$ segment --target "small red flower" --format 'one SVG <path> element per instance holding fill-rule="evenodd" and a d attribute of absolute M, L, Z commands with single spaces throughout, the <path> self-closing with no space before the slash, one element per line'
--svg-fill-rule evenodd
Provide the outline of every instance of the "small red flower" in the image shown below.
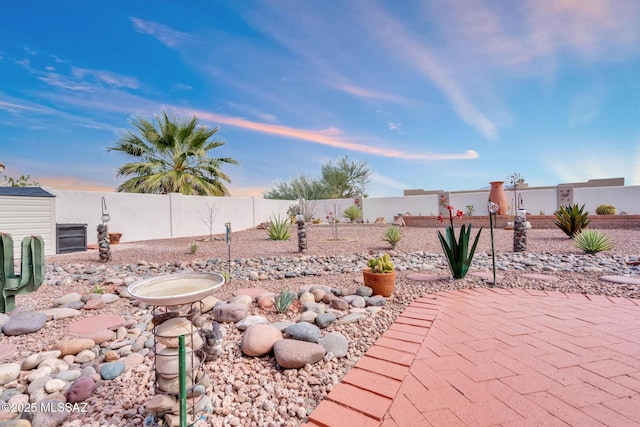
<path fill-rule="evenodd" d="M 462 218 L 464 214 L 463 213 L 461 210 L 459 210 L 456 212 L 456 216 L 459 218 Z"/>
<path fill-rule="evenodd" d="M 443 222 L 443 218 L 442 215 L 439 215 L 437 218 L 437 220 L 441 223 Z"/>
<path fill-rule="evenodd" d="M 454 209 L 454 207 L 450 205 L 449 204 L 446 208 L 450 211 L 453 211 Z"/>

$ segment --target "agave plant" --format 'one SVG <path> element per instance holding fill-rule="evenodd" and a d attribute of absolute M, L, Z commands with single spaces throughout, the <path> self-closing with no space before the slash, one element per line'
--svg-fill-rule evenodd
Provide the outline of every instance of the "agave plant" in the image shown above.
<path fill-rule="evenodd" d="M 278 215 L 277 217 L 273 217 L 267 228 L 269 239 L 274 240 L 289 240 L 290 236 L 289 222 L 288 219 L 283 219 Z"/>
<path fill-rule="evenodd" d="M 576 236 L 575 235 L 574 245 L 588 254 L 595 254 L 602 251 L 607 251 L 613 248 L 614 245 L 609 236 L 597 230 L 585 230 Z"/>
<path fill-rule="evenodd" d="M 293 302 L 297 294 L 288 289 L 285 289 L 275 296 L 275 307 L 279 313 L 285 313 L 289 308 Z"/>
<path fill-rule="evenodd" d="M 343 215 L 350 220 L 351 224 L 355 222 L 362 217 L 362 210 L 356 205 L 351 205 L 351 206 L 344 210 Z"/>
<path fill-rule="evenodd" d="M 591 221 L 588 217 L 589 212 L 584 212 L 584 203 L 581 208 L 576 204 L 572 206 L 561 206 L 558 210 L 554 212 L 556 219 L 553 223 L 557 226 L 566 234 L 571 238 L 572 238 L 581 233 L 582 230 L 588 226 Z"/>
<path fill-rule="evenodd" d="M 399 227 L 394 225 L 395 226 L 390 226 L 386 229 L 382 239 L 383 240 L 390 244 L 392 250 L 395 249 L 398 244 L 402 239 L 404 237 L 402 232 Z"/>
<path fill-rule="evenodd" d="M 469 252 L 469 245 L 471 229 L 471 223 L 466 226 L 463 224 L 460 231 L 459 239 L 456 239 L 455 230 L 453 224 L 453 212 L 454 208 L 448 205 L 450 225 L 446 230 L 446 239 L 439 230 L 438 236 L 448 262 L 452 274 L 454 278 L 458 279 L 465 278 L 473 258 L 479 239 L 483 227 L 481 227 L 476 236 L 473 244 Z M 458 210 L 455 217 L 462 218 L 464 212 Z M 437 220 L 442 221 L 442 216 L 440 215 Z"/>

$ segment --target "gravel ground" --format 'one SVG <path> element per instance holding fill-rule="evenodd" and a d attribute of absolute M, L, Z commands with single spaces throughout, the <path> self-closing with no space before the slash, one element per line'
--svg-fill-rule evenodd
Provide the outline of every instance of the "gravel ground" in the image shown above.
<path fill-rule="evenodd" d="M 47 273 L 46 283 L 36 292 L 18 297 L 18 305 L 29 305 L 36 309 L 50 308 L 54 299 L 70 292 L 86 292 L 96 283 L 106 284 L 107 290 L 115 292 L 120 279 L 137 278 L 181 271 L 219 271 L 225 269 L 229 248 L 232 260 L 232 280 L 214 295 L 221 299 L 228 299 L 236 288 L 259 287 L 275 291 L 285 288 L 296 289 L 305 284 L 319 284 L 337 288 L 353 288 L 368 254 L 390 250 L 381 239 L 385 226 L 340 224 L 336 241 L 334 230 L 325 224 L 308 227 L 308 253 L 303 256 L 297 253 L 297 240 L 279 242 L 267 240 L 265 230 L 248 230 L 234 233 L 230 248 L 218 234 L 212 241 L 198 239 L 199 248 L 194 255 L 187 252 L 193 238 L 170 239 L 112 245 L 112 259 L 108 264 L 99 263 L 96 251 L 46 257 Z M 305 421 L 307 416 L 412 300 L 420 296 L 444 290 L 486 286 L 484 279 L 470 276 L 456 281 L 451 279 L 434 229 L 406 228 L 404 238 L 393 255 L 399 272 L 395 291 L 381 311 L 356 324 L 332 325 L 325 331 L 339 331 L 348 338 L 350 346 L 348 356 L 342 360 L 327 356 L 322 361 L 299 370 L 284 370 L 278 367 L 273 356 L 254 358 L 243 357 L 239 349 L 240 332 L 231 325 L 227 327 L 223 356 L 205 366 L 213 380 L 207 394 L 213 401 L 213 413 L 207 416 L 206 425 L 296 426 Z M 513 231 L 495 229 L 495 248 L 501 275 L 499 286 L 555 290 L 593 294 L 640 297 L 639 287 L 606 283 L 598 279 L 604 274 L 640 275 L 640 267 L 628 267 L 628 262 L 640 258 L 640 230 L 606 230 L 617 245 L 611 252 L 595 256 L 583 255 L 560 230 L 528 230 L 528 253 L 511 254 Z M 140 425 L 146 413 L 142 405 L 153 395 L 152 361 L 147 357 L 145 363 L 111 381 L 101 381 L 94 394 L 88 401 L 88 414 L 70 414 L 63 425 L 74 426 L 97 425 Z M 5 362 L 18 361 L 36 351 L 48 350 L 56 342 L 64 338 L 64 328 L 74 320 L 67 319 L 49 323 L 38 333 L 15 337 L 3 337 L 3 342 L 15 343 L 19 353 Z M 124 299 L 99 310 L 101 314 L 119 314 L 127 318 L 141 318 L 148 310 Z M 472 271 L 489 271 L 491 246 L 488 230 L 483 230 Z M 522 272 L 542 272 L 555 275 L 562 280 L 553 283 L 521 278 Z M 272 321 L 298 318 L 297 308 L 284 316 L 255 308 L 250 313 L 263 315 Z M 408 273 L 425 270 L 439 277 L 437 281 L 425 283 L 407 279 Z M 256 272 L 264 280 L 249 281 L 251 272 Z M 289 272 L 292 278 L 283 278 Z"/>

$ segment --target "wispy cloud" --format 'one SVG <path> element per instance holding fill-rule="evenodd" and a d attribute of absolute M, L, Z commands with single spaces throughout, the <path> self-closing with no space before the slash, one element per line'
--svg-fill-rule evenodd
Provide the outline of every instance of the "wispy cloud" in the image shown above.
<path fill-rule="evenodd" d="M 434 161 L 443 160 L 467 160 L 479 158 L 478 153 L 473 150 L 468 150 L 463 153 L 411 153 L 393 149 L 368 145 L 351 141 L 345 138 L 339 138 L 340 134 L 338 130 L 334 128 L 316 131 L 302 129 L 265 123 L 256 122 L 236 117 L 231 117 L 204 111 L 190 111 L 190 113 L 211 121 L 267 134 L 305 141 L 337 148 L 384 157 L 412 160 Z"/>
<path fill-rule="evenodd" d="M 584 94 L 575 99 L 570 109 L 568 121 L 569 125 L 573 126 L 577 126 L 586 124 L 593 120 L 597 116 L 599 108 L 596 100 L 590 95 Z"/>
<path fill-rule="evenodd" d="M 133 77 L 125 76 L 110 71 L 82 68 L 72 67 L 72 75 L 80 79 L 87 80 L 93 80 L 99 83 L 102 83 L 113 87 L 135 89 L 139 88 L 139 83 L 137 79 Z"/>
<path fill-rule="evenodd" d="M 370 174 L 370 179 L 373 184 L 380 185 L 387 187 L 395 189 L 405 189 L 409 186 L 404 183 L 387 176 L 374 171 Z"/>
<path fill-rule="evenodd" d="M 395 95 L 381 92 L 350 84 L 340 83 L 329 83 L 329 85 L 341 91 L 357 97 L 376 99 L 401 104 L 416 104 L 418 101 Z"/>
<path fill-rule="evenodd" d="M 135 29 L 140 33 L 149 35 L 155 38 L 165 45 L 170 48 L 176 48 L 188 41 L 192 37 L 187 33 L 179 31 L 163 24 L 147 21 L 134 17 L 130 17 L 130 19 L 133 24 Z"/>
<path fill-rule="evenodd" d="M 497 137 L 497 130 L 495 124 L 480 111 L 469 99 L 461 87 L 451 76 L 426 44 L 417 42 L 420 38 L 409 32 L 406 26 L 395 20 L 388 14 L 368 3 L 362 10 L 364 15 L 363 20 L 369 23 L 367 27 L 387 50 L 389 54 L 400 57 L 408 64 L 421 73 L 436 87 L 445 95 L 460 118 L 473 127 L 485 137 L 491 139 Z"/>

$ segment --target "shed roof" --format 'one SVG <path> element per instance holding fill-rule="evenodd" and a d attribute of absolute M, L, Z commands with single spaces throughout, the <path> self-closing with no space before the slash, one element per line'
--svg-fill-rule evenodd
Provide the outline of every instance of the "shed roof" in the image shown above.
<path fill-rule="evenodd" d="M 0 196 L 14 196 L 37 197 L 56 197 L 52 194 L 40 187 L 12 187 L 0 186 Z"/>

